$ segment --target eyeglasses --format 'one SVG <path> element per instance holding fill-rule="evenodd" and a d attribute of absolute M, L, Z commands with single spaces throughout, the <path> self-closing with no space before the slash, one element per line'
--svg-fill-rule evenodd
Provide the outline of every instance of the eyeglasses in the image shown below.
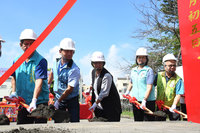
<path fill-rule="evenodd" d="M 165 65 L 165 68 L 167 66 L 171 68 L 172 67 L 176 67 L 176 65 Z"/>
<path fill-rule="evenodd" d="M 23 45 L 30 45 L 34 42 L 25 42 L 23 43 L 21 44 Z"/>

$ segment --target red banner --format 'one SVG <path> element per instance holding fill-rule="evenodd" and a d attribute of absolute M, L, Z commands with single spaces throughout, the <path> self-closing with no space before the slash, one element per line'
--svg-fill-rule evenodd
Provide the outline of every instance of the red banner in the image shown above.
<path fill-rule="evenodd" d="M 181 42 L 182 58 L 184 77 L 185 96 L 187 111 L 188 117 L 188 121 L 197 122 L 195 123 L 200 123 L 200 93 L 200 78 L 199 80 L 200 74 L 200 5 L 200 1 L 198 0 L 178 0 L 178 6 L 180 33 Z"/>

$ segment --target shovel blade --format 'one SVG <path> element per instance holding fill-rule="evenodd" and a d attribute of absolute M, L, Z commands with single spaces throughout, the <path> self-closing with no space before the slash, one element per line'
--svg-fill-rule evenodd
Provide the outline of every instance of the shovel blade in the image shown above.
<path fill-rule="evenodd" d="M 167 114 L 165 112 L 161 111 L 155 111 L 157 112 L 153 112 L 153 115 L 166 118 L 167 116 Z"/>
<path fill-rule="evenodd" d="M 50 118 L 54 115 L 55 111 L 54 106 L 51 105 L 47 106 L 46 106 L 42 104 L 40 105 L 36 108 L 36 109 L 32 111 L 30 115 L 28 115 L 28 117 L 43 118 L 45 118 L 49 119 Z"/>

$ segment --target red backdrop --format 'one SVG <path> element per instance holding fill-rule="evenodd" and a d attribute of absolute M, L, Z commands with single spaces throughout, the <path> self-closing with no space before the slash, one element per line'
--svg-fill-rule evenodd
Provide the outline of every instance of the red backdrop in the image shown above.
<path fill-rule="evenodd" d="M 195 123 L 200 123 L 200 5 L 200 0 L 178 0 L 178 11 L 179 19 L 180 33 L 181 41 L 182 59 L 183 63 L 184 81 L 186 104 L 188 117 L 188 121 L 197 122 Z"/>

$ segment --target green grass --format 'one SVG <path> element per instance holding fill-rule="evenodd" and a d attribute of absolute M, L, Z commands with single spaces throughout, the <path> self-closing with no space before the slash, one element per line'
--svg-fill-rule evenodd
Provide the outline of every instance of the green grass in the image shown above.
<path fill-rule="evenodd" d="M 128 111 L 123 111 L 121 115 L 121 116 L 126 117 L 133 118 L 133 112 L 131 111 L 132 112 Z"/>

